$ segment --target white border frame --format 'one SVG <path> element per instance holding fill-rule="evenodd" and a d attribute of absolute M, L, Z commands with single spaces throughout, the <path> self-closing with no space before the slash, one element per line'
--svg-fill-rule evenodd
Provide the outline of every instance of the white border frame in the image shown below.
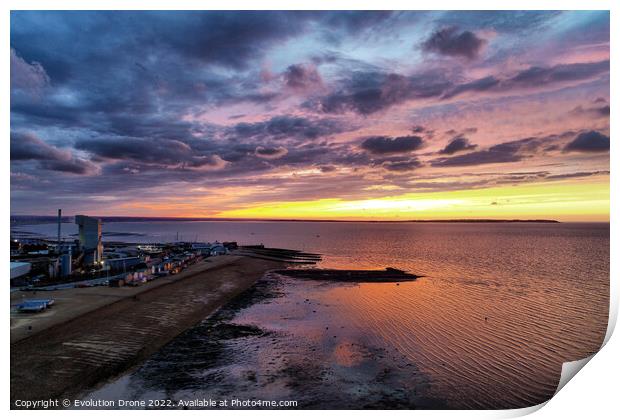
<path fill-rule="evenodd" d="M 431 3 L 399 0 L 365 1 L 344 0 L 289 2 L 281 0 L 263 0 L 256 2 L 245 0 L 228 0 L 224 4 L 192 0 L 163 1 L 159 0 L 144 1 L 128 0 L 94 0 L 87 2 L 75 0 L 60 0 L 52 3 L 40 0 L 3 1 L 4 11 L 0 16 L 0 42 L 5 52 L 2 68 L 3 94 L 0 109 L 2 125 L 2 156 L 5 173 L 1 183 L 4 200 L 2 207 L 2 229 L 0 237 L 8 238 L 10 233 L 10 178 L 8 174 L 10 166 L 10 150 L 8 136 L 10 129 L 10 63 L 10 10 L 119 10 L 123 9 L 170 10 L 353 10 L 605 10 L 611 10 L 611 56 L 618 57 L 618 3 L 607 0 L 566 0 L 562 1 L 544 0 L 498 1 L 471 0 L 467 2 L 452 0 L 435 0 Z M 309 419 L 318 416 L 332 418 L 351 415 L 363 419 L 387 415 L 394 418 L 410 418 L 414 416 L 427 419 L 466 418 L 472 419 L 517 417 L 535 412 L 534 417 L 539 419 L 554 418 L 606 418 L 617 413 L 617 384 L 619 344 L 617 337 L 610 340 L 617 319 L 618 309 L 618 270 L 614 260 L 618 253 L 618 228 L 614 222 L 617 213 L 616 174 L 615 170 L 618 166 L 619 153 L 612 140 L 610 156 L 611 175 L 610 180 L 611 261 L 610 318 L 604 347 L 581 372 L 576 380 L 571 381 L 547 403 L 535 407 L 517 410 L 479 411 L 391 411 L 387 412 L 369 411 L 310 411 L 296 410 L 293 415 L 300 419 Z M 10 408 L 9 351 L 9 328 L 3 330 L 4 345 L 2 352 L 6 375 L 3 384 L 2 394 L 5 410 Z M 24 418 L 43 415 L 52 419 L 83 417 L 84 412 L 52 411 L 39 412 L 11 410 L 10 415 L 15 418 Z M 235 416 L 251 416 L 257 419 L 284 419 L 292 414 L 287 410 L 275 411 L 235 411 Z M 231 411 L 189 411 L 183 411 L 183 416 L 198 419 L 211 418 L 222 419 L 231 415 Z M 179 415 L 179 411 L 131 411 L 132 418 L 160 418 Z M 620 74 L 613 58 L 611 62 L 611 101 L 617 97 L 617 84 L 614 75 Z M 88 416 L 94 419 L 103 419 L 110 416 L 109 411 L 88 411 Z M 2 243 L 3 256 L 9 253 L 8 240 Z M 616 118 L 610 118 L 610 132 L 615 132 Z M 125 417 L 130 412 L 124 411 L 113 415 Z M 10 274 L 5 268 L 5 279 Z"/>

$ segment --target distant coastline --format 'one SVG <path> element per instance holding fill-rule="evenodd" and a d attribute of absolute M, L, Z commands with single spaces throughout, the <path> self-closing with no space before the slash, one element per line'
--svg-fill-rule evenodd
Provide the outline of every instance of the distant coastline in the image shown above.
<path fill-rule="evenodd" d="M 333 223 L 561 223 L 560 221 L 549 219 L 441 219 L 381 220 L 349 220 L 327 219 L 323 220 L 319 219 L 266 219 L 244 218 L 212 218 L 190 217 L 143 217 L 121 216 L 92 216 L 101 218 L 104 223 L 141 222 L 198 222 L 202 221 L 211 222 L 306 222 Z M 11 215 L 11 224 L 33 224 L 56 223 L 58 217 L 54 216 L 18 215 Z M 61 223 L 73 223 L 73 216 L 64 216 Z"/>

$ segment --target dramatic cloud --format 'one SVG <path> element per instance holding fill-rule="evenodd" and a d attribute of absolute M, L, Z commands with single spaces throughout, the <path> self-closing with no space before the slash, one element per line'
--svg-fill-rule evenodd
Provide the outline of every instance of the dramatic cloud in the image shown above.
<path fill-rule="evenodd" d="M 440 154 L 446 154 L 451 155 L 458 152 L 474 149 L 478 146 L 474 144 L 471 144 L 467 138 L 463 137 L 456 137 L 449 142 L 443 149 L 438 152 Z"/>
<path fill-rule="evenodd" d="M 10 139 L 10 154 L 11 160 L 28 160 L 33 159 L 44 160 L 65 160 L 70 159 L 71 153 L 67 151 L 63 151 L 46 143 L 33 134 L 31 133 L 16 133 L 12 132 Z"/>
<path fill-rule="evenodd" d="M 386 170 L 396 172 L 406 172 L 414 170 L 424 165 L 416 158 L 410 158 L 408 159 L 397 160 L 387 161 L 382 164 L 382 165 Z"/>
<path fill-rule="evenodd" d="M 518 73 L 512 77 L 504 78 L 493 76 L 489 76 L 466 83 L 457 85 L 443 95 L 444 99 L 450 98 L 466 92 L 506 92 L 521 89 L 528 89 L 539 88 L 569 82 L 587 80 L 609 72 L 609 60 L 599 61 L 600 62 L 581 63 L 561 64 L 550 67 L 531 67 Z"/>
<path fill-rule="evenodd" d="M 258 146 L 255 151 L 255 154 L 260 157 L 267 159 L 276 159 L 281 157 L 287 154 L 288 150 L 283 147 L 268 147 Z"/>
<path fill-rule="evenodd" d="M 422 138 L 418 136 L 406 136 L 393 138 L 385 136 L 373 136 L 365 139 L 360 146 L 364 150 L 372 154 L 394 154 L 405 153 L 417 150 L 424 146 L 424 142 Z"/>
<path fill-rule="evenodd" d="M 306 107 L 328 114 L 340 114 L 351 111 L 363 115 L 370 115 L 409 101 L 420 101 L 429 99 L 447 100 L 466 93 L 507 93 L 530 89 L 543 89 L 576 82 L 589 80 L 609 72 L 609 60 L 596 62 L 563 64 L 547 67 L 531 67 L 512 75 L 491 75 L 470 81 L 457 82 L 446 79 L 444 75 L 435 73 L 423 73 L 407 76 L 400 74 L 374 71 L 370 72 L 354 72 L 350 77 L 343 80 L 340 87 L 324 97 L 313 98 L 306 103 Z"/>
<path fill-rule="evenodd" d="M 322 84 L 321 78 L 316 68 L 312 66 L 300 64 L 296 64 L 288 67 L 283 76 L 287 86 L 293 89 L 302 90 L 314 87 Z"/>
<path fill-rule="evenodd" d="M 116 198 L 102 212 L 142 213 L 135 205 L 152 205 L 152 215 L 174 199 L 175 205 L 187 198 L 187 210 L 204 200 L 201 212 L 207 214 L 269 202 L 326 198 L 361 199 L 386 196 L 397 191 L 443 191 L 542 181 L 557 176 L 575 183 L 587 173 L 604 174 L 609 169 L 608 154 L 585 151 L 608 151 L 609 119 L 609 12 L 567 12 L 265 11 L 11 11 L 11 179 L 12 211 L 26 213 L 46 212 L 58 205 L 89 211 L 92 192 Z M 487 163 L 502 163 L 502 171 L 490 173 Z"/>
<path fill-rule="evenodd" d="M 435 74 L 424 74 L 408 77 L 393 73 L 369 72 L 355 72 L 342 88 L 324 97 L 309 103 L 310 107 L 325 113 L 341 113 L 352 111 L 364 115 L 372 114 L 409 100 L 438 97 L 452 84 Z"/>
<path fill-rule="evenodd" d="M 62 150 L 48 144 L 31 133 L 12 133 L 10 141 L 11 157 L 11 161 L 33 161 L 38 163 L 38 167 L 42 169 L 75 174 L 87 174 L 96 172 L 96 166 L 85 160 L 74 157 L 70 151 L 66 150 Z"/>
<path fill-rule="evenodd" d="M 564 151 L 569 152 L 573 151 L 578 152 L 605 152 L 610 150 L 610 138 L 596 131 L 589 131 L 581 133 L 572 141 L 564 147 Z"/>
<path fill-rule="evenodd" d="M 533 86 L 558 82 L 581 80 L 585 80 L 603 73 L 609 72 L 609 59 L 604 61 L 583 63 L 560 64 L 550 67 L 532 67 L 519 73 L 513 77 L 504 82 L 504 85 L 512 87 L 521 86 Z"/>
<path fill-rule="evenodd" d="M 22 58 L 17 53 L 12 47 L 11 49 L 10 54 L 10 74 L 11 88 L 12 92 L 18 90 L 22 90 L 34 95 L 39 94 L 41 90 L 50 83 L 50 79 L 45 70 L 40 63 L 36 62 L 28 63 Z"/>
<path fill-rule="evenodd" d="M 435 167 L 466 166 L 482 165 L 496 163 L 503 163 L 516 162 L 520 161 L 530 154 L 539 150 L 544 141 L 543 139 L 535 138 L 527 138 L 519 140 L 502 143 L 493 146 L 486 150 L 478 151 L 447 158 L 442 158 L 431 161 L 431 165 Z"/>
<path fill-rule="evenodd" d="M 215 155 L 203 155 L 186 143 L 175 140 L 163 140 L 153 141 L 137 138 L 123 138 L 119 139 L 79 140 L 75 145 L 76 149 L 90 152 L 99 159 L 127 160 L 147 164 L 154 164 L 164 166 L 175 166 L 199 168 L 204 167 L 220 167 L 223 162 Z"/>
<path fill-rule="evenodd" d="M 260 57 L 272 42 L 279 42 L 302 31 L 307 17 L 300 13 L 296 14 L 296 23 L 291 25 L 290 16 L 287 12 L 271 11 L 262 12 L 248 11 L 241 13 L 232 13 L 216 11 L 205 13 L 181 12 L 152 12 L 151 15 L 157 25 L 157 31 L 149 31 L 141 35 L 154 37 L 150 42 L 159 43 L 185 55 L 207 64 L 215 64 L 237 68 L 246 68 L 251 60 Z"/>
<path fill-rule="evenodd" d="M 89 162 L 85 160 L 81 159 L 73 159 L 69 160 L 44 160 L 40 162 L 41 168 L 49 170 L 73 174 L 78 175 L 84 175 L 91 174 L 96 172 L 96 167 Z"/>
<path fill-rule="evenodd" d="M 459 32 L 456 27 L 448 27 L 440 30 L 432 34 L 423 44 L 423 49 L 427 51 L 433 52 L 449 56 L 461 56 L 470 59 L 476 58 L 482 48 L 486 44 L 486 40 L 477 37 L 474 33 L 467 31 Z"/>
<path fill-rule="evenodd" d="M 349 128 L 335 120 L 327 119 L 312 119 L 285 115 L 283 116 L 277 116 L 265 121 L 254 123 L 241 123 L 237 124 L 230 130 L 230 134 L 245 139 L 254 139 L 258 140 L 271 139 L 277 140 L 282 139 L 313 140 L 318 138 L 344 132 Z"/>

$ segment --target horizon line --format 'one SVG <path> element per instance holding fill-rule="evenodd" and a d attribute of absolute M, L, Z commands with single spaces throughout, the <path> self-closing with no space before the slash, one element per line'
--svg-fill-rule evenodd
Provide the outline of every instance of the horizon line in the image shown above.
<path fill-rule="evenodd" d="M 254 221 L 277 222 L 318 222 L 341 223 L 460 223 L 527 223 L 572 223 L 571 221 L 565 222 L 556 219 L 538 218 L 474 218 L 432 219 L 405 219 L 401 220 L 387 219 L 315 219 L 285 218 L 229 218 L 207 217 L 169 216 L 89 216 L 112 222 L 124 220 L 162 220 L 177 221 L 181 222 L 186 221 Z M 11 215 L 11 220 L 21 218 L 41 218 L 56 219 L 57 215 L 35 215 L 22 214 L 18 215 Z M 591 220 L 592 221 L 580 220 L 573 223 L 609 223 L 609 221 Z M 64 216 L 63 214 L 63 219 L 71 218 L 75 216 Z"/>

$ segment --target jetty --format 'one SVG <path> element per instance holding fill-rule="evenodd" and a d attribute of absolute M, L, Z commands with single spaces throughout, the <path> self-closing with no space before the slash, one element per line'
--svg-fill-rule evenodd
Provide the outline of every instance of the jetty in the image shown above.
<path fill-rule="evenodd" d="M 275 270 L 275 273 L 304 280 L 315 280 L 335 282 L 356 282 L 379 283 L 399 282 L 414 281 L 423 276 L 413 274 L 394 268 L 389 267 L 383 270 L 347 270 L 325 269 L 289 269 Z"/>

